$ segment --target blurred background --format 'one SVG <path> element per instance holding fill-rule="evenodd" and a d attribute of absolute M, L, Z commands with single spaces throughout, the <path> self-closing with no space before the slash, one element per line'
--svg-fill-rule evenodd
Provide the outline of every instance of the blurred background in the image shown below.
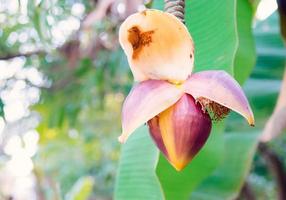
<path fill-rule="evenodd" d="M 105 200 L 112 199 L 116 174 L 120 152 L 120 145 L 117 140 L 120 130 L 120 114 L 122 102 L 132 86 L 133 79 L 126 59 L 118 43 L 118 28 L 122 21 L 129 15 L 150 6 L 151 1 L 135 0 L 0 0 L 0 200 L 43 200 L 47 199 L 84 200 Z M 258 128 L 263 129 L 272 115 L 282 83 L 286 54 L 286 50 L 280 32 L 280 23 L 276 0 L 264 0 L 256 2 L 258 6 L 253 23 L 253 33 L 255 38 L 257 58 L 251 76 L 243 87 L 253 106 Z M 278 199 L 279 191 L 286 189 L 286 180 L 280 179 L 286 175 L 286 136 L 281 134 L 266 144 L 261 144 L 256 152 L 252 168 L 239 198 L 244 199 L 248 195 L 255 195 L 257 199 Z M 235 116 L 229 116 L 227 130 L 240 126 L 241 120 L 237 121 Z M 281 125 L 279 133 L 285 131 L 286 110 L 280 117 Z"/>

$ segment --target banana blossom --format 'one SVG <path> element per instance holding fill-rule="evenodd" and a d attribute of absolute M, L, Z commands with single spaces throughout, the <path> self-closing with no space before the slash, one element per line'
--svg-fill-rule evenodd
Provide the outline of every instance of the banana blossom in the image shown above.
<path fill-rule="evenodd" d="M 254 117 L 251 108 L 245 95 L 239 84 L 227 73 L 223 71 L 215 70 L 203 71 L 192 74 L 192 70 L 194 65 L 194 46 L 192 38 L 184 24 L 173 15 L 157 10 L 145 10 L 145 11 L 131 15 L 123 22 L 119 30 L 119 41 L 126 55 L 136 83 L 125 100 L 122 111 L 122 133 L 118 141 L 124 143 L 130 135 L 140 126 L 145 123 L 148 124 L 150 133 L 156 145 L 176 170 L 180 171 L 188 164 L 204 145 L 211 131 L 212 124 L 212 120 L 222 119 L 232 110 L 242 115 L 252 127 L 254 124 Z"/>

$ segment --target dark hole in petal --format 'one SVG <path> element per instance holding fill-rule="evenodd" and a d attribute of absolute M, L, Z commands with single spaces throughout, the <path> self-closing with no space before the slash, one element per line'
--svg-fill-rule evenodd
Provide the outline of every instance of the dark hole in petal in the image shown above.
<path fill-rule="evenodd" d="M 132 58 L 134 59 L 138 58 L 138 56 L 143 48 L 143 47 L 147 45 L 148 46 L 152 41 L 152 35 L 154 32 L 154 30 L 143 32 L 137 27 L 139 26 L 134 26 L 128 30 L 129 35 L 128 36 L 128 41 L 131 43 L 133 50 Z"/>

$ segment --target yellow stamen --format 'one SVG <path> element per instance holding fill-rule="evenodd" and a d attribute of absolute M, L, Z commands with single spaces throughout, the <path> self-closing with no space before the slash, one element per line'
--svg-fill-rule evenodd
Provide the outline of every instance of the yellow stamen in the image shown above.
<path fill-rule="evenodd" d="M 183 83 L 178 81 L 171 81 L 172 84 L 177 88 L 181 90 L 182 88 L 183 90 Z"/>

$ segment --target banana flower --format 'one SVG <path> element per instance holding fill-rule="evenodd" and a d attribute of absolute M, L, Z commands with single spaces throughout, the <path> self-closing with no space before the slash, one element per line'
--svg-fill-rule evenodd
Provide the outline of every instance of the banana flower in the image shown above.
<path fill-rule="evenodd" d="M 126 55 L 136 83 L 125 100 L 122 111 L 122 133 L 118 140 L 124 144 L 127 139 L 137 128 L 145 123 L 148 124 L 150 134 L 156 145 L 176 170 L 180 171 L 188 164 L 204 145 L 211 131 L 212 123 L 212 119 L 220 119 L 226 116 L 230 110 L 232 110 L 242 115 L 247 120 L 250 125 L 254 126 L 254 117 L 251 108 L 245 95 L 239 84 L 226 72 L 217 70 L 212 70 L 199 72 L 192 74 L 192 70 L 194 65 L 194 46 L 192 38 L 184 24 L 173 15 L 157 10 L 145 10 L 145 11 L 131 15 L 121 25 L 119 31 L 119 41 Z"/>

